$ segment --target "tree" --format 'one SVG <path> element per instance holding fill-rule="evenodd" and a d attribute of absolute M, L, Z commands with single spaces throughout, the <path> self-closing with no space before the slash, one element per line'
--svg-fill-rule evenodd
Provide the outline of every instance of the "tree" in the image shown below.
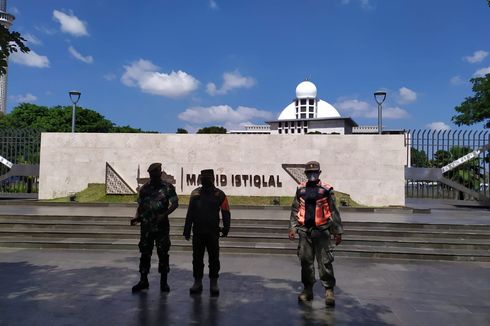
<path fill-rule="evenodd" d="M 197 131 L 197 134 L 225 134 L 227 133 L 227 129 L 223 127 L 217 126 L 209 126 L 211 127 L 206 127 L 202 128 Z"/>
<path fill-rule="evenodd" d="M 9 128 L 22 129 L 24 128 L 37 129 L 48 132 L 71 132 L 72 106 L 67 106 L 63 107 L 59 106 L 49 108 L 45 106 L 40 106 L 26 103 L 22 103 L 13 109 L 12 112 L 0 118 L 0 128 Z M 76 118 L 76 132 L 97 132 L 101 133 L 118 132 L 144 132 L 140 129 L 137 129 L 126 126 L 117 126 L 112 122 L 97 112 L 93 110 L 77 107 Z"/>
<path fill-rule="evenodd" d="M 416 148 L 412 147 L 411 150 L 411 166 L 416 167 L 428 167 L 428 159 L 426 154 L 425 151 L 421 150 L 417 150 Z"/>
<path fill-rule="evenodd" d="M 176 133 L 179 134 L 188 134 L 188 131 L 187 130 L 182 128 L 178 128 Z"/>
<path fill-rule="evenodd" d="M 472 88 L 474 95 L 470 97 L 467 97 L 463 103 L 454 109 L 461 114 L 452 117 L 452 121 L 458 126 L 465 125 L 470 125 L 481 122 L 484 122 L 486 128 L 490 128 L 490 74 L 488 74 L 484 77 L 473 78 L 469 81 L 473 84 Z"/>
<path fill-rule="evenodd" d="M 8 58 L 12 53 L 20 51 L 27 54 L 30 50 L 24 43 L 26 40 L 22 37 L 20 33 L 13 31 L 8 30 L 7 28 L 0 24 L 0 76 L 6 74 L 7 70 L 7 64 Z"/>

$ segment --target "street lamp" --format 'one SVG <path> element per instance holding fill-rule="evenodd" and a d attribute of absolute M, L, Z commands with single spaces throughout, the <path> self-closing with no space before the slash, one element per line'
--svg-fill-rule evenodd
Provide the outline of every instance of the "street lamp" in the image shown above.
<path fill-rule="evenodd" d="M 387 93 L 384 91 L 375 91 L 374 94 L 375 101 L 377 102 L 378 106 L 378 134 L 382 134 L 382 103 L 385 101 Z"/>
<path fill-rule="evenodd" d="M 76 132 L 75 131 L 75 127 L 76 111 L 76 105 L 78 102 L 80 98 L 81 94 L 79 91 L 70 91 L 69 94 L 70 99 L 73 104 L 72 117 L 72 133 Z"/>

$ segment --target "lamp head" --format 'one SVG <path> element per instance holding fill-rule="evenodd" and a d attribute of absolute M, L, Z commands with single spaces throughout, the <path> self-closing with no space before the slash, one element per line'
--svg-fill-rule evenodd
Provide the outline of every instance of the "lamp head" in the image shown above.
<path fill-rule="evenodd" d="M 72 103 L 76 105 L 78 102 L 80 98 L 81 94 L 81 92 L 77 91 L 70 91 L 69 94 L 70 98 L 72 102 Z"/>
<path fill-rule="evenodd" d="M 376 102 L 380 105 L 385 101 L 387 94 L 385 91 L 378 91 L 374 92 L 374 97 Z"/>

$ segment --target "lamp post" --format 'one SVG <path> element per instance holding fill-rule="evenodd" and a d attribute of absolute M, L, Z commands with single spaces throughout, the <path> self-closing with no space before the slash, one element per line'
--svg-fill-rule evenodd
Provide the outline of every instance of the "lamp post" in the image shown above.
<path fill-rule="evenodd" d="M 382 103 L 385 101 L 387 93 L 384 91 L 375 91 L 374 94 L 375 101 L 377 102 L 378 106 L 378 134 L 382 134 Z"/>
<path fill-rule="evenodd" d="M 69 94 L 70 99 L 73 105 L 72 116 L 72 133 L 76 132 L 75 131 L 76 110 L 76 105 L 78 102 L 80 98 L 81 94 L 79 91 L 70 91 Z"/>

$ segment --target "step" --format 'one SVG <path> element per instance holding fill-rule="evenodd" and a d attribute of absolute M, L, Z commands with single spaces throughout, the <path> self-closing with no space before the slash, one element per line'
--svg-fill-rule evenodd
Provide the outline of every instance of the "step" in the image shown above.
<path fill-rule="evenodd" d="M 381 247 L 361 246 L 354 246 L 344 247 L 340 246 L 335 251 L 335 255 L 339 256 L 360 257 L 410 259 L 435 260 L 468 261 L 490 261 L 490 253 L 486 250 L 458 250 L 415 248 Z M 91 249 L 116 250 L 137 250 L 137 240 L 132 240 L 102 241 L 82 238 L 68 239 L 57 241 L 50 239 L 29 239 L 7 238 L 0 238 L 0 247 L 39 248 Z M 295 255 L 297 250 L 295 242 L 288 245 L 283 245 L 264 243 L 255 243 L 255 244 L 236 242 L 222 242 L 220 246 L 221 252 L 240 253 L 283 254 Z M 191 250 L 191 242 L 181 241 L 172 241 L 172 251 Z"/>

